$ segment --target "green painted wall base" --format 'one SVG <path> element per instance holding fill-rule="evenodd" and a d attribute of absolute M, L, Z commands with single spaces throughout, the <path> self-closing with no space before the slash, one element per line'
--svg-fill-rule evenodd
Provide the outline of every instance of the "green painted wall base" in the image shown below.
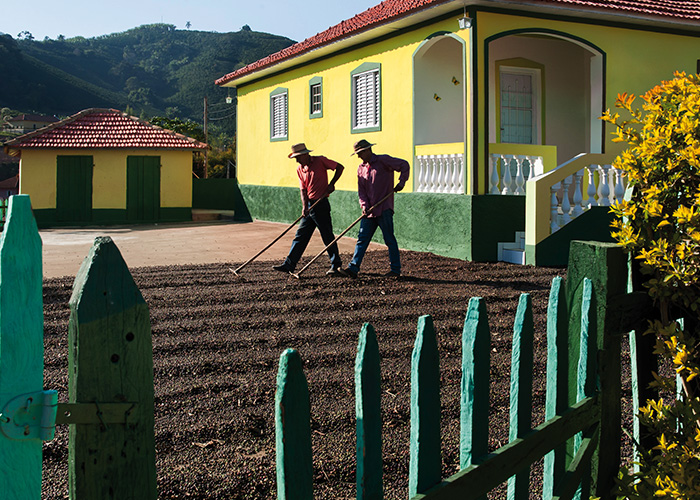
<path fill-rule="evenodd" d="M 569 259 L 569 253 L 570 243 L 575 240 L 596 241 L 610 243 L 614 242 L 610 232 L 610 225 L 614 218 L 607 207 L 591 207 L 591 208 L 562 228 L 535 246 L 526 245 L 526 264 L 538 266 L 567 266 Z"/>
<path fill-rule="evenodd" d="M 499 196 L 485 195 L 479 196 L 421 193 L 397 193 L 395 199 L 395 213 L 394 220 L 396 236 L 400 247 L 409 250 L 430 252 L 439 255 L 467 260 L 484 261 L 497 261 L 497 242 L 502 241 L 514 241 L 515 231 L 524 231 L 525 198 L 521 196 Z M 289 188 L 251 185 L 241 185 L 240 190 L 245 204 L 252 218 L 269 221 L 291 223 L 301 214 L 301 202 L 298 188 Z M 357 193 L 350 191 L 335 191 L 330 198 L 335 233 L 342 232 L 361 215 Z M 350 237 L 358 237 L 359 223 L 345 234 Z M 384 243 L 379 230 L 375 235 L 374 241 Z"/>

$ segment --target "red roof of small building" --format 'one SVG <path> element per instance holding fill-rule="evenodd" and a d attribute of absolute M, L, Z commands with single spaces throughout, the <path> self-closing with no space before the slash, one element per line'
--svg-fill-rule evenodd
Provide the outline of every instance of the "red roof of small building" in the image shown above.
<path fill-rule="evenodd" d="M 47 149 L 59 148 L 82 149 L 86 148 L 117 149 L 134 148 L 200 150 L 208 148 L 206 144 L 181 134 L 156 126 L 115 109 L 100 109 L 95 108 L 82 111 L 70 117 L 38 130 L 20 136 L 5 143 L 5 150 L 11 154 L 19 149 L 40 148 Z"/>
<path fill-rule="evenodd" d="M 223 85 L 240 77 L 271 66 L 378 26 L 397 20 L 426 9 L 444 4 L 455 3 L 455 9 L 463 8 L 464 2 L 457 2 L 453 0 L 384 0 L 379 4 L 359 14 L 307 39 L 245 66 L 216 80 L 214 84 Z M 632 16 L 655 17 L 669 21 L 700 21 L 700 0 L 521 0 L 520 4 L 532 6 L 567 8 L 581 12 L 586 12 L 589 16 L 594 12 L 607 12 Z M 467 4 L 478 5 L 485 2 L 467 1 Z M 514 2 L 508 2 L 510 8 L 514 8 Z M 499 2 L 489 2 L 493 5 Z"/>

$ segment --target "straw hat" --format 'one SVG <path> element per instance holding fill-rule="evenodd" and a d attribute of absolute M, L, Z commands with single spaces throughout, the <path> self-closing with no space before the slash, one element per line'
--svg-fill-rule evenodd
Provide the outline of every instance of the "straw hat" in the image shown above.
<path fill-rule="evenodd" d="M 304 143 L 299 143 L 292 146 L 292 151 L 293 152 L 288 155 L 289 158 L 293 158 L 297 156 L 299 156 L 306 153 L 310 153 L 312 150 L 307 149 Z"/>
<path fill-rule="evenodd" d="M 375 145 L 375 144 L 369 142 L 363 139 L 359 141 L 357 141 L 354 145 L 354 153 L 352 154 L 356 154 L 362 151 L 368 149 Z"/>

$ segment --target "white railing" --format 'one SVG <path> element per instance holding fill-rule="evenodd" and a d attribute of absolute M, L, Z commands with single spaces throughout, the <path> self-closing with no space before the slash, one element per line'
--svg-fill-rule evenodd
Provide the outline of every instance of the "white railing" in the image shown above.
<path fill-rule="evenodd" d="M 526 191 L 526 184 L 528 180 L 542 174 L 544 170 L 543 157 L 534 155 L 503 154 L 495 153 L 489 154 L 489 194 L 514 195 L 524 195 Z"/>
<path fill-rule="evenodd" d="M 464 154 L 437 154 L 435 155 L 416 155 L 415 160 L 416 182 L 415 191 L 419 192 L 465 194 L 465 180 Z"/>
<path fill-rule="evenodd" d="M 613 167 L 609 164 L 590 164 L 550 187 L 551 200 L 550 205 L 550 232 L 554 233 L 590 208 L 597 206 L 609 206 L 617 204 L 623 200 L 626 188 L 626 181 L 621 170 Z M 587 182 L 586 193 L 587 198 L 584 199 L 583 188 L 584 176 Z"/>

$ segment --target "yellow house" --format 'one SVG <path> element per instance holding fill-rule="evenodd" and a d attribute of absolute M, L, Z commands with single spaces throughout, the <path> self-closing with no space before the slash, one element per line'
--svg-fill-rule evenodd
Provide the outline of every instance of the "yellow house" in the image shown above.
<path fill-rule="evenodd" d="M 5 143 L 5 153 L 20 157 L 20 193 L 30 195 L 38 226 L 139 223 L 143 222 L 192 220 L 192 152 L 204 151 L 207 145 L 186 136 L 155 126 L 114 109 L 88 109 L 44 128 L 18 137 Z"/>
<path fill-rule="evenodd" d="M 412 164 L 411 180 L 396 200 L 395 226 L 400 247 L 479 261 L 505 260 L 533 264 L 566 264 L 570 239 L 609 239 L 607 206 L 624 196 L 625 180 L 610 165 L 619 148 L 599 116 L 613 105 L 618 92 L 642 93 L 677 72 L 695 73 L 700 56 L 700 0 L 659 2 L 586 0 L 387 0 L 308 39 L 219 78 L 217 85 L 238 89 L 238 182 L 252 217 L 271 220 L 292 220 L 299 213 L 294 166 L 286 158 L 292 144 L 304 141 L 313 151 L 354 167 L 358 161 L 350 156 L 353 143 L 361 138 L 377 144 L 373 150 L 405 158 Z M 338 182 L 332 201 L 336 231 L 345 228 L 359 213 L 353 167 Z"/>

